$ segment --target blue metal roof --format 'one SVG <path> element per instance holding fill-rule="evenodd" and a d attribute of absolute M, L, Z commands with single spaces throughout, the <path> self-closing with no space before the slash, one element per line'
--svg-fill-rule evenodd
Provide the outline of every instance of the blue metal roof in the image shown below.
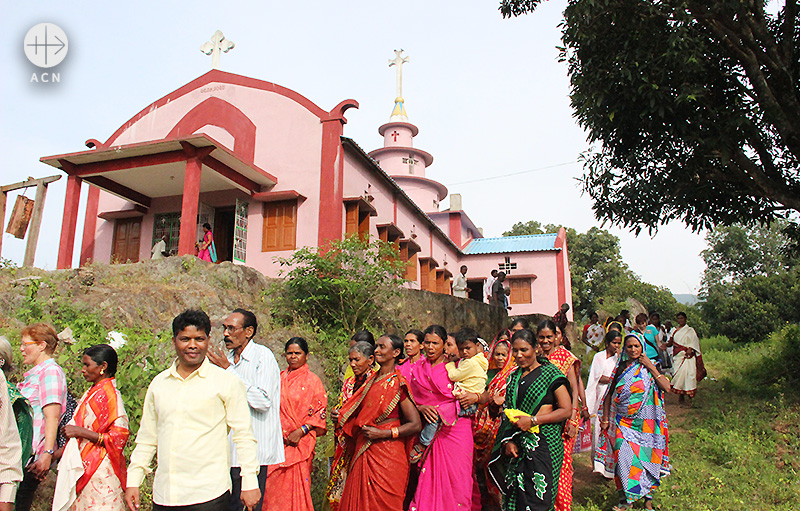
<path fill-rule="evenodd" d="M 481 254 L 504 253 L 523 252 L 546 251 L 561 251 L 555 245 L 557 234 L 552 233 L 550 234 L 500 237 L 492 238 L 479 238 L 473 239 L 467 247 L 463 249 L 463 254 Z"/>

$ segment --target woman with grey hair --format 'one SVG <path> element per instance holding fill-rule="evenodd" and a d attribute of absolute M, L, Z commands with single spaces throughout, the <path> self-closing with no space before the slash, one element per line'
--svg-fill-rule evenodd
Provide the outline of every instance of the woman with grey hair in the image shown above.
<path fill-rule="evenodd" d="M 326 497 L 331 508 L 335 510 L 339 508 L 339 504 L 342 496 L 347 475 L 347 469 L 351 461 L 347 457 L 344 433 L 338 425 L 339 411 L 342 407 L 375 371 L 374 345 L 366 341 L 357 341 L 350 346 L 348 357 L 349 365 L 353 372 L 353 376 L 345 379 L 336 407 L 332 410 L 331 415 L 335 426 L 334 433 L 335 452 L 332 464 L 330 477 L 326 492 Z"/>
<path fill-rule="evenodd" d="M 21 458 L 23 451 L 14 411 L 12 394 L 20 395 L 14 385 L 8 385 L 5 376 L 5 371 L 13 371 L 13 353 L 9 341 L 4 337 L 0 337 L 0 386 L 0 511 L 13 511 L 18 483 L 23 479 L 22 468 L 25 459 Z M 29 414 L 30 419 L 29 428 L 32 437 L 32 418 Z M 30 456 L 30 448 L 28 448 L 28 456 Z M 30 437 L 27 444 L 30 445 Z"/>

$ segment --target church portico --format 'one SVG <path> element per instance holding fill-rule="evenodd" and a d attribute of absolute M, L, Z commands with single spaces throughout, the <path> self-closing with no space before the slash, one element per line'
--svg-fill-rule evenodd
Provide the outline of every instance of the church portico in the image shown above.
<path fill-rule="evenodd" d="M 128 205 L 116 210 L 103 209 L 106 204 L 92 196 L 86 210 L 98 208 L 93 214 L 111 221 L 145 215 L 125 215 L 126 210 L 148 212 L 154 199 L 174 196 L 181 197 L 180 218 L 180 235 L 177 250 L 178 255 L 193 254 L 197 231 L 200 194 L 220 190 L 237 190 L 249 196 L 275 186 L 278 179 L 252 164 L 241 160 L 232 151 L 205 135 L 196 135 L 188 138 L 94 150 L 42 158 L 43 162 L 63 170 L 69 176 L 59 251 L 58 268 L 71 267 L 81 184 L 84 180 L 95 187 L 121 199 Z M 127 248 L 123 251 L 127 259 L 139 260 L 128 256 L 143 252 L 134 248 Z M 93 259 L 84 243 L 81 260 Z M 140 225 L 131 229 L 142 230 Z M 111 242 L 116 247 L 118 239 Z"/>

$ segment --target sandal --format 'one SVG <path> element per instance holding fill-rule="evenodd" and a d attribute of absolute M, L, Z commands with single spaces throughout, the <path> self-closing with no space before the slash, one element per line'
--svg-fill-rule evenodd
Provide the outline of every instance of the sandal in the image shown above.
<path fill-rule="evenodd" d="M 629 511 L 631 507 L 627 504 L 620 504 L 613 507 L 612 506 L 612 511 Z"/>

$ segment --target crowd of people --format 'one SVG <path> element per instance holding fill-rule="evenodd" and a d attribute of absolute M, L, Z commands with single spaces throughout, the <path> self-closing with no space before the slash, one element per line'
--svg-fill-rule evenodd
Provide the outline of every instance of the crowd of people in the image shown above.
<path fill-rule="evenodd" d="M 699 342 L 684 313 L 675 316 L 679 326 L 671 331 L 656 314 L 636 316 L 632 324 L 624 311 L 601 327 L 595 313 L 580 338 L 595 353 L 585 385 L 581 375 L 581 360 L 572 353 L 561 316 L 532 325 L 521 317 L 487 343 L 469 326 L 450 334 L 440 324 L 407 331 L 404 337 L 359 331 L 351 338 L 335 406 L 329 410 L 327 393 L 320 378 L 308 367 L 309 347 L 305 339 L 293 336 L 283 346 L 287 369 L 281 371 L 271 350 L 253 341 L 259 327 L 255 314 L 237 308 L 222 321 L 223 348 L 211 342 L 212 322 L 202 310 L 186 310 L 172 321 L 175 363 L 155 377 L 147 388 L 135 445 L 127 463 L 123 452 L 129 437 L 128 414 L 116 385 L 117 353 L 109 344 L 97 344 L 82 352 L 82 375 L 91 386 L 79 400 L 71 403 L 64 372 L 52 357 L 59 341 L 53 326 L 38 323 L 21 330 L 20 348 L 27 371 L 18 386 L 7 383 L 4 373 L 13 369 L 11 343 L 0 339 L 0 511 L 30 510 L 36 488 L 58 459 L 53 510 L 140 510 L 140 487 L 157 459 L 152 492 L 153 510 L 312 510 L 311 476 L 317 439 L 333 427 L 325 501 L 333 511 L 380 510 L 426 511 L 471 510 L 570 510 L 572 500 L 572 457 L 582 423 L 591 423 L 593 470 L 615 480 L 620 499 L 614 510 L 626 510 L 639 499 L 652 510 L 653 491 L 670 471 L 668 423 L 664 406 L 665 391 L 692 398 L 704 373 Z"/>

